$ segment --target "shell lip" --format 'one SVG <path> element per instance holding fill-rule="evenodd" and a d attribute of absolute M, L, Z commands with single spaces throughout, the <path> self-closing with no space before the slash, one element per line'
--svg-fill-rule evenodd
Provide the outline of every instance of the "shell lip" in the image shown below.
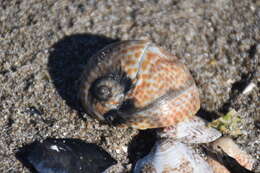
<path fill-rule="evenodd" d="M 132 99 L 127 99 L 123 101 L 123 102 L 118 109 L 112 109 L 105 113 L 103 116 L 106 122 L 111 125 L 118 126 L 126 123 L 127 122 L 127 118 L 132 115 L 138 110 L 135 106 L 134 104 L 134 100 Z"/>
<path fill-rule="evenodd" d="M 108 123 L 110 125 L 117 126 L 125 123 L 125 120 L 121 117 L 125 115 L 122 115 L 123 113 L 116 109 L 113 109 L 109 111 L 103 115 L 106 123 Z"/>

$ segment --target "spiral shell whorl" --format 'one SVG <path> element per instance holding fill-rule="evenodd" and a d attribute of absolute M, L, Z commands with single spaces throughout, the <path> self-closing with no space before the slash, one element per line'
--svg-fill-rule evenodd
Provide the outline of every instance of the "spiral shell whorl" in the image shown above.
<path fill-rule="evenodd" d="M 186 118 L 193 116 L 198 110 L 200 106 L 198 90 L 190 73 L 184 64 L 180 63 L 177 58 L 164 50 L 147 41 L 125 41 L 110 45 L 91 58 L 87 66 L 82 79 L 80 95 L 81 101 L 87 112 L 95 116 L 104 121 L 104 115 L 112 109 L 120 111 L 120 117 L 124 120 L 124 124 L 136 128 L 141 129 L 163 127 L 176 124 L 178 122 L 182 121 Z M 101 102 L 93 99 L 90 92 L 90 89 L 96 79 L 116 73 L 121 73 L 118 75 L 120 79 L 115 79 L 125 88 L 124 92 L 119 92 L 115 95 L 124 95 L 115 101 L 113 97 L 109 102 Z M 131 100 L 131 106 L 125 106 L 126 110 L 121 108 L 124 104 L 126 100 Z M 128 85 L 124 82 L 121 81 L 128 81 Z"/>

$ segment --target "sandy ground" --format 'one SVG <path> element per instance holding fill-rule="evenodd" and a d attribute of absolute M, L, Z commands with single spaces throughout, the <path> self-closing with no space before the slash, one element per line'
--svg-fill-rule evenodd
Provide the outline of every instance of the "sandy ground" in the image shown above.
<path fill-rule="evenodd" d="M 215 118 L 220 113 L 226 113 L 231 107 L 239 112 L 243 121 L 240 125 L 241 134 L 234 138 L 239 145 L 256 159 L 260 160 L 260 118 L 259 87 L 255 87 L 249 94 L 240 94 L 250 81 L 259 86 L 260 79 L 258 59 L 260 55 L 260 0 L 193 0 L 144 0 L 140 1 L 116 0 L 80 0 L 76 1 L 64 0 L 53 1 L 49 0 L 0 0 L 0 123 L 0 172 L 30 172 L 15 158 L 15 153 L 19 147 L 37 140 L 42 140 L 48 137 L 59 138 L 77 138 L 90 143 L 95 143 L 110 153 L 117 161 L 122 163 L 124 169 L 130 169 L 134 162 L 148 152 L 154 141 L 153 133 L 149 131 L 140 132 L 130 129 L 119 129 L 102 124 L 82 112 L 77 99 L 77 81 L 89 57 L 106 45 L 117 40 L 140 39 L 148 39 L 165 48 L 179 57 L 190 69 L 200 90 L 202 103 L 201 115 L 210 119 Z M 256 169 L 260 170 L 259 165 Z"/>

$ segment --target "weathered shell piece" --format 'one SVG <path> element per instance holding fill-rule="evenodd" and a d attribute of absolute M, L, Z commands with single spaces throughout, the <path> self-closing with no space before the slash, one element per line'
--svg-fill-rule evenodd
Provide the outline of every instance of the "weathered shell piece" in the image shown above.
<path fill-rule="evenodd" d="M 157 135 L 161 138 L 169 138 L 173 140 L 177 140 L 181 142 L 189 144 L 193 144 L 208 143 L 214 141 L 223 135 L 217 130 L 213 128 L 207 126 L 204 120 L 199 117 L 195 116 L 192 117 L 192 118 L 179 123 L 177 125 L 173 126 L 166 127 L 157 131 Z"/>
<path fill-rule="evenodd" d="M 201 158 L 197 153 L 186 145 L 180 142 L 174 141 L 168 139 L 164 140 L 158 141 L 150 153 L 142 159 L 137 162 L 134 169 L 134 173 L 213 173 L 212 169 L 209 166 L 206 161 Z"/>
<path fill-rule="evenodd" d="M 113 44 L 105 48 L 94 56 L 90 58 L 83 76 L 81 80 L 80 98 L 83 106 L 88 113 L 93 115 L 99 119 L 104 120 L 103 115 L 113 107 L 114 109 L 119 108 L 122 103 L 113 100 L 108 103 L 102 103 L 98 102 L 92 103 L 90 97 L 89 90 L 93 82 L 98 78 L 106 75 L 114 71 L 119 69 L 126 73 L 133 83 L 133 87 L 124 97 L 125 101 L 127 99 L 132 99 L 136 110 L 130 114 L 125 114 L 121 117 L 126 125 L 135 128 L 142 129 L 164 127 L 176 124 L 186 119 L 191 117 L 198 111 L 200 104 L 198 90 L 190 73 L 184 64 L 178 61 L 178 59 L 163 49 L 147 41 L 125 41 Z"/>
<path fill-rule="evenodd" d="M 213 148 L 213 149 L 217 151 L 220 149 L 233 158 L 242 166 L 248 169 L 248 170 L 252 170 L 256 160 L 252 158 L 249 154 L 242 150 L 231 138 L 227 137 L 222 137 L 210 144 Z M 208 157 L 208 160 L 207 160 L 210 166 L 214 169 L 214 173 L 230 173 L 230 171 L 218 162 L 210 157 Z M 220 160 L 219 160 L 220 162 L 222 161 Z"/>

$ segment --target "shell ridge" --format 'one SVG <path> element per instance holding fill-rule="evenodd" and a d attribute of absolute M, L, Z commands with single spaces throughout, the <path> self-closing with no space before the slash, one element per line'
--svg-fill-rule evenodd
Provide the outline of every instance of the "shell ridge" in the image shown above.
<path fill-rule="evenodd" d="M 137 79 L 137 80 L 135 84 L 133 85 L 137 85 L 140 81 L 142 79 L 138 79 L 139 78 L 140 70 L 141 72 L 141 67 L 145 57 L 146 53 L 146 52 L 148 49 L 150 45 L 150 43 L 147 43 L 143 49 L 143 50 L 139 59 L 140 59 L 138 62 L 138 69 L 136 74 L 135 79 Z"/>
<path fill-rule="evenodd" d="M 135 113 L 138 113 L 146 111 L 153 109 L 155 109 L 160 106 L 164 104 L 166 103 L 164 102 L 174 99 L 178 99 L 176 98 L 183 96 L 181 95 L 188 91 L 193 89 L 196 87 L 193 85 L 188 87 L 184 90 L 180 89 L 181 90 L 173 90 L 171 89 L 162 96 L 154 100 L 155 101 L 142 108 L 138 109 Z"/>
<path fill-rule="evenodd" d="M 125 119 L 125 122 L 135 128 L 139 128 L 143 129 L 150 128 L 155 128 L 155 124 L 151 123 L 152 122 L 158 122 L 157 127 L 162 127 L 167 126 L 167 121 L 166 123 L 161 121 L 162 117 L 169 118 L 171 116 L 175 117 L 176 120 L 183 117 L 183 115 L 180 116 L 182 117 L 177 117 L 180 113 L 184 114 L 179 109 L 177 106 L 175 111 L 176 115 L 170 114 L 172 107 L 168 105 L 176 104 L 179 98 L 182 98 L 185 94 L 189 94 L 187 99 L 182 100 L 182 99 L 180 101 L 179 106 L 183 107 L 185 105 L 190 103 L 189 101 L 194 97 L 191 93 L 196 89 L 196 85 L 191 85 L 185 89 L 177 90 L 170 90 L 150 104 L 142 108 L 136 109 L 137 110 L 128 114 L 124 114 L 125 116 L 121 118 Z M 141 122 L 136 124 L 131 124 L 134 122 Z M 184 116 L 188 116 L 189 115 L 184 115 Z M 196 111 L 198 110 L 194 110 L 194 112 Z M 181 104 L 184 103 L 184 105 Z"/>
<path fill-rule="evenodd" d="M 182 172 L 205 173 L 212 173 L 212 169 L 211 169 L 206 161 L 197 153 L 189 146 L 188 145 L 178 141 L 173 141 L 169 139 L 168 139 L 161 141 L 157 141 L 154 147 L 150 153 L 146 156 L 139 160 L 135 166 L 134 171 L 134 173 L 148 172 L 149 171 L 154 170 L 158 173 L 167 172 L 174 172 L 178 173 Z M 154 168 L 152 169 L 149 168 Z"/>
<path fill-rule="evenodd" d="M 194 89 L 196 87 L 193 85 L 189 86 L 185 87 L 187 88 L 183 88 L 176 90 L 171 89 L 168 91 L 163 95 L 156 99 L 151 103 L 144 107 L 140 109 L 140 111 L 144 111 L 148 109 L 150 109 L 154 107 L 160 106 L 160 105 L 164 104 L 165 101 L 169 101 L 169 100 L 178 98 L 179 97 L 183 94 L 190 90 Z"/>
<path fill-rule="evenodd" d="M 196 117 L 196 116 L 186 121 L 182 122 L 178 124 L 176 131 L 176 137 L 185 143 L 206 143 L 211 142 L 215 140 L 221 136 L 221 133 L 213 128 L 207 127 L 205 122 L 199 117 Z"/>

